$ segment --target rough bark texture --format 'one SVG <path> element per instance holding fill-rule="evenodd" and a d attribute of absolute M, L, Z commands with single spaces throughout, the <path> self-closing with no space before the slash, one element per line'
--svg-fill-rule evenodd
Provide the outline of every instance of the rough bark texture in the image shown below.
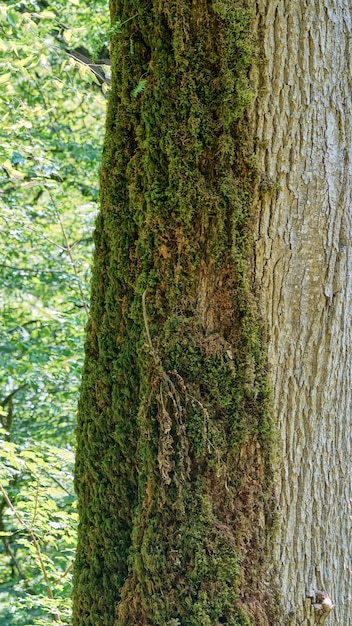
<path fill-rule="evenodd" d="M 74 626 L 193 626 L 256 624 L 260 626 L 312 626 L 324 621 L 345 626 L 352 620 L 349 592 L 351 570 L 350 529 L 351 331 L 351 88 L 351 12 L 346 0 L 314 0 L 206 1 L 178 0 L 149 2 L 111 0 L 112 20 L 123 22 L 112 46 L 112 87 L 101 176 L 103 205 L 97 222 L 91 310 L 79 412 L 76 479 L 80 516 L 79 544 L 75 569 Z M 329 614 L 313 606 L 317 591 L 328 592 L 337 606 Z M 275 415 L 279 444 L 274 458 L 271 415 Z M 246 76 L 250 63 L 254 95 L 251 106 Z M 273 391 L 273 408 L 268 388 L 267 357 Z"/>
<path fill-rule="evenodd" d="M 273 624 L 273 592 L 265 558 L 272 524 L 271 474 L 270 463 L 273 433 L 270 418 L 271 403 L 260 326 L 248 284 L 248 218 L 254 183 L 252 152 L 248 152 L 246 127 L 239 121 L 250 100 L 247 74 L 252 55 L 251 18 L 245 3 L 236 0 L 202 1 L 145 1 L 111 1 L 112 23 L 123 23 L 112 44 L 112 86 L 101 175 L 102 207 L 97 223 L 91 306 L 77 430 L 76 486 L 79 500 L 80 525 L 74 588 L 74 624 L 97 626 L 165 625 L 195 626 Z"/>
<path fill-rule="evenodd" d="M 281 624 L 311 626 L 324 618 L 305 598 L 317 589 L 328 591 L 336 605 L 326 623 L 346 625 L 351 623 L 351 409 L 351 294 L 352 290 L 351 219 L 351 93 L 352 26 L 350 2 L 343 0 L 296 1 L 292 0 L 257 1 L 255 25 L 260 44 L 259 62 L 251 74 L 256 93 L 250 118 L 255 139 L 261 183 L 254 206 L 255 236 L 254 281 L 268 329 L 269 355 L 274 392 L 274 405 L 279 427 L 279 465 L 277 469 L 277 488 L 279 515 L 274 558 L 277 564 L 283 599 Z"/>

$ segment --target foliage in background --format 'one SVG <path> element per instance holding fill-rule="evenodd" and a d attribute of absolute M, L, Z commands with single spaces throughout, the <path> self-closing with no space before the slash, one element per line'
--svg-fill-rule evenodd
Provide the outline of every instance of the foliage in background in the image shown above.
<path fill-rule="evenodd" d="M 89 266 L 92 244 L 92 229 L 98 201 L 97 171 L 100 155 L 105 114 L 105 95 L 109 84 L 107 52 L 108 14 L 105 0 L 82 3 L 76 0 L 0 3 L 0 237 L 0 290 L 1 312 L 0 347 L 0 551 L 0 626 L 70 623 L 69 594 L 76 521 L 72 480 L 74 422 L 83 351 L 83 334 L 88 308 Z"/>

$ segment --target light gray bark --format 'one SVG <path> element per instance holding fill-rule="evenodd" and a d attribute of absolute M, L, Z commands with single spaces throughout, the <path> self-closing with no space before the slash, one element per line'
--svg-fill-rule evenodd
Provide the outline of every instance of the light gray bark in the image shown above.
<path fill-rule="evenodd" d="M 284 606 L 283 624 L 310 626 L 325 620 L 307 596 L 311 590 L 323 589 L 331 595 L 336 607 L 328 615 L 326 624 L 346 626 L 352 623 L 351 592 L 351 423 L 352 227 L 352 71 L 352 10 L 350 0 L 259 0 L 255 5 L 255 28 L 260 44 L 260 58 L 252 76 L 255 94 L 251 116 L 261 179 L 255 204 L 255 253 L 253 261 L 253 278 L 268 332 L 268 350 L 279 436 L 277 477 L 278 529 L 273 557 L 279 572 L 278 580 Z"/>

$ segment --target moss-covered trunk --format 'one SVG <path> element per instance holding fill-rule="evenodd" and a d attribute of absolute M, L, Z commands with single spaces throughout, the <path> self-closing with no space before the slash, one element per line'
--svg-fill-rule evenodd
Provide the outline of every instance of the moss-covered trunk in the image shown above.
<path fill-rule="evenodd" d="M 245 2 L 237 0 L 110 1 L 115 34 L 112 41 L 112 84 L 101 175 L 101 211 L 97 222 L 90 319 L 87 332 L 86 355 L 79 410 L 76 485 L 79 501 L 80 525 L 74 589 L 74 625 L 128 626 L 132 624 L 202 626 L 274 623 L 265 554 L 270 524 L 270 452 L 271 448 L 270 403 L 256 307 L 247 284 L 248 213 L 254 178 L 253 165 L 243 119 L 250 96 L 246 77 L 252 58 L 249 12 Z"/>

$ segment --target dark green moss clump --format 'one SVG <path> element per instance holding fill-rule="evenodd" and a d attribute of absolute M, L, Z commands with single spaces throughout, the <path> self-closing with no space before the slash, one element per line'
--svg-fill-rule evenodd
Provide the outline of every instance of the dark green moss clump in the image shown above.
<path fill-rule="evenodd" d="M 91 308 L 77 430 L 76 488 L 79 500 L 80 526 L 74 590 L 74 625 L 128 626 L 135 624 L 162 626 L 197 626 L 266 624 L 271 602 L 260 585 L 267 523 L 272 430 L 260 326 L 247 282 L 248 218 L 254 179 L 243 117 L 251 96 L 246 76 L 252 59 L 251 16 L 245 2 L 238 0 L 201 1 L 181 0 L 125 1 L 111 0 L 112 22 L 122 22 L 122 33 L 114 36 L 112 44 L 112 84 L 101 173 L 101 212 L 97 221 Z"/>

